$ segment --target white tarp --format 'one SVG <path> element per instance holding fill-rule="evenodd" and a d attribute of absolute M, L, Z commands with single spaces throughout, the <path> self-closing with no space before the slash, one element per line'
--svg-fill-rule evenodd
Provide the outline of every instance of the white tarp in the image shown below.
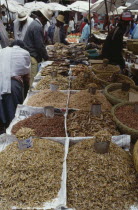
<path fill-rule="evenodd" d="M 75 11 L 82 12 L 88 12 L 89 10 L 89 2 L 85 1 L 77 1 L 75 2 L 70 5 L 68 5 L 68 8 Z M 90 8 L 92 5 L 93 4 L 90 4 Z"/>
<path fill-rule="evenodd" d="M 109 12 L 109 15 L 119 15 L 123 13 L 123 11 L 128 7 L 122 6 L 119 7 L 114 10 L 115 11 Z"/>
<path fill-rule="evenodd" d="M 138 10 L 138 0 L 136 0 L 128 7 L 127 8 L 127 9 L 132 10 Z"/>
<path fill-rule="evenodd" d="M 21 5 L 16 1 L 12 0 L 8 0 L 6 4 L 6 1 L 5 0 L 1 0 L 0 2 L 3 7 L 4 5 L 7 9 L 7 5 L 8 3 L 8 8 L 10 12 L 14 13 L 19 12 L 23 10 L 24 10 L 23 6 Z"/>
<path fill-rule="evenodd" d="M 70 9 L 65 6 L 55 2 L 51 2 L 53 3 L 49 3 L 47 4 L 51 10 L 56 11 L 67 11 Z"/>
<path fill-rule="evenodd" d="M 94 12 L 96 12 L 100 14 L 106 14 L 105 1 L 103 0 L 98 0 L 98 1 L 94 3 L 91 7 L 91 11 Z M 112 0 L 108 0 L 107 2 L 108 12 L 114 11 L 114 10 L 120 6 L 123 6 L 125 4 L 126 0 L 121 0 L 123 1 L 119 0 L 115 0 L 114 3 L 115 1 L 114 5 L 112 2 L 113 2 Z"/>
<path fill-rule="evenodd" d="M 30 12 L 32 11 L 36 11 L 43 8 L 49 8 L 48 4 L 47 4 L 43 2 L 28 2 L 30 3 L 26 3 L 24 6 L 24 8 Z"/>

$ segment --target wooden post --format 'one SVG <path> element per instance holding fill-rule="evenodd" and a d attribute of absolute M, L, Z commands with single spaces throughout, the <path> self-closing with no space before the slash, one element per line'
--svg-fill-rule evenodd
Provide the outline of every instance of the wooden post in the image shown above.
<path fill-rule="evenodd" d="M 104 0 L 105 4 L 106 12 L 107 16 L 107 20 L 108 22 L 107 21 L 108 27 L 108 34 L 109 32 L 109 18 L 108 13 L 107 0 Z"/>

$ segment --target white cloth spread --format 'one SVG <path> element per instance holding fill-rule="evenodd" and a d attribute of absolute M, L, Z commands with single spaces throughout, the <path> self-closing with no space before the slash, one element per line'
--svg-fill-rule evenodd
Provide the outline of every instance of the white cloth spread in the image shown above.
<path fill-rule="evenodd" d="M 55 27 L 54 35 L 53 40 L 55 44 L 57 42 L 60 43 L 60 28 L 56 26 Z"/>
<path fill-rule="evenodd" d="M 14 22 L 14 34 L 15 40 L 23 40 L 25 36 L 27 30 L 29 26 L 32 22 L 33 20 L 30 16 L 29 18 L 28 16 L 27 21 L 23 26 L 21 31 L 20 28 L 20 21 L 16 19 Z"/>
<path fill-rule="evenodd" d="M 11 93 L 11 77 L 16 76 L 20 76 L 31 73 L 30 72 L 31 64 L 30 59 L 30 55 L 27 51 L 23 49 L 18 46 L 13 46 L 15 47 L 7 47 L 1 50 L 0 53 L 0 91 L 0 99 L 2 99 L 1 96 L 2 95 L 6 93 Z"/>

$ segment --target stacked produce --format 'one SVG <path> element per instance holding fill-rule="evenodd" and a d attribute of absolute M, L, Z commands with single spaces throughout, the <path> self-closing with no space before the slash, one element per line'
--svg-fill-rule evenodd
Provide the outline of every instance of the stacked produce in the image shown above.
<path fill-rule="evenodd" d="M 66 94 L 59 91 L 48 91 L 44 90 L 30 97 L 27 103 L 27 105 L 32 106 L 39 107 L 52 106 L 58 108 L 65 108 L 66 106 L 67 99 L 67 95 Z"/>
<path fill-rule="evenodd" d="M 110 113 L 111 112 L 105 111 L 101 113 L 100 117 L 93 116 L 90 112 L 82 111 L 82 110 L 80 111 L 75 111 L 69 114 L 68 117 L 67 124 L 69 135 L 70 136 L 74 137 L 77 136 L 93 136 L 95 132 L 97 132 L 102 129 L 106 129 L 108 131 L 113 135 L 117 135 L 120 133 L 116 130 L 116 126 L 114 122 Z"/>
<path fill-rule="evenodd" d="M 33 139 L 33 147 L 29 149 L 21 151 L 18 148 L 17 142 L 14 143 L 6 147 L 7 148 L 0 153 L 0 198 L 0 210 L 10 210 L 13 206 L 17 206 L 20 208 L 34 207 L 43 206 L 44 202 L 50 201 L 55 198 L 56 198 L 60 189 L 61 184 L 62 166 L 64 155 L 63 157 L 64 152 L 64 148 L 62 144 L 52 141 L 44 139 Z"/>
<path fill-rule="evenodd" d="M 20 121 L 16 124 L 13 126 L 12 131 L 13 134 L 16 134 L 17 131 L 22 128 L 30 128 L 34 130 L 36 136 L 43 137 L 63 137 L 65 136 L 64 121 L 64 116 L 60 115 L 55 115 L 52 119 L 51 117 L 47 117 L 43 114 L 36 114 L 26 119 Z"/>
<path fill-rule="evenodd" d="M 80 109 L 86 111 L 90 111 L 91 105 L 95 99 L 100 101 L 102 105 L 102 110 L 111 110 L 111 105 L 107 100 L 106 98 L 101 92 L 97 91 L 95 95 L 92 95 L 92 94 L 87 91 L 89 90 L 81 90 L 81 91 L 71 94 L 69 104 L 69 108 L 73 108 Z"/>
<path fill-rule="evenodd" d="M 77 210 L 83 209 L 86 210 L 94 209 L 99 210 L 104 209 L 102 210 L 113 209 L 128 210 L 130 206 L 135 204 L 137 202 L 138 188 L 138 184 L 136 174 L 131 156 L 126 152 L 113 143 L 110 143 L 109 153 L 103 154 L 96 154 L 94 147 L 94 139 L 87 139 L 89 140 L 84 140 L 70 147 L 67 164 L 68 164 L 67 195 L 67 204 L 69 207 L 73 207 Z"/>
<path fill-rule="evenodd" d="M 67 90 L 69 85 L 69 83 L 68 79 L 60 75 L 57 75 L 57 78 L 56 76 L 53 80 L 51 76 L 47 75 L 46 77 L 40 80 L 37 84 L 35 88 L 37 90 L 41 90 L 48 89 L 50 88 L 50 84 L 53 82 L 56 82 L 58 86 L 59 89 Z"/>

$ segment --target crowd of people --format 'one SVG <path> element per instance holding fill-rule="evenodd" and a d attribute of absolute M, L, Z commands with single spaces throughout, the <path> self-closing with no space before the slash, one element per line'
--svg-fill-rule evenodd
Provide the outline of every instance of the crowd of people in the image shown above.
<path fill-rule="evenodd" d="M 14 21 L 13 29 L 14 33 L 14 41 L 10 43 L 7 32 L 5 28 L 7 19 L 7 18 L 2 17 L 6 14 L 3 13 L 0 23 L 0 43 L 2 48 L 0 51 L 0 61 L 1 65 L 0 72 L 1 76 L 0 89 L 0 120 L 6 128 L 14 117 L 15 112 L 17 104 L 21 104 L 26 96 L 27 92 L 29 88 L 32 84 L 34 78 L 37 73 L 38 69 L 38 63 L 48 60 L 48 57 L 46 49 L 46 43 L 54 44 L 58 42 L 66 45 L 70 44 L 66 40 L 67 34 L 72 33 L 76 31 L 81 33 L 80 42 L 88 43 L 88 39 L 90 34 L 90 28 L 92 29 L 96 27 L 94 16 L 92 15 L 90 20 L 87 18 L 80 15 L 78 22 L 75 25 L 73 16 L 69 19 L 68 29 L 65 25 L 65 16 L 61 13 L 56 17 L 54 16 L 52 11 L 45 8 L 43 8 L 36 11 L 29 16 L 23 11 L 19 13 Z M 108 59 L 111 64 L 120 65 L 121 69 L 123 69 L 125 64 L 122 54 L 123 42 L 123 36 L 129 28 L 129 34 L 134 38 L 138 38 L 137 34 L 138 26 L 131 18 L 126 21 L 122 19 L 113 27 L 111 31 L 108 35 L 106 40 L 103 46 L 102 53 L 102 57 Z M 132 21 L 130 26 L 130 20 Z"/>

